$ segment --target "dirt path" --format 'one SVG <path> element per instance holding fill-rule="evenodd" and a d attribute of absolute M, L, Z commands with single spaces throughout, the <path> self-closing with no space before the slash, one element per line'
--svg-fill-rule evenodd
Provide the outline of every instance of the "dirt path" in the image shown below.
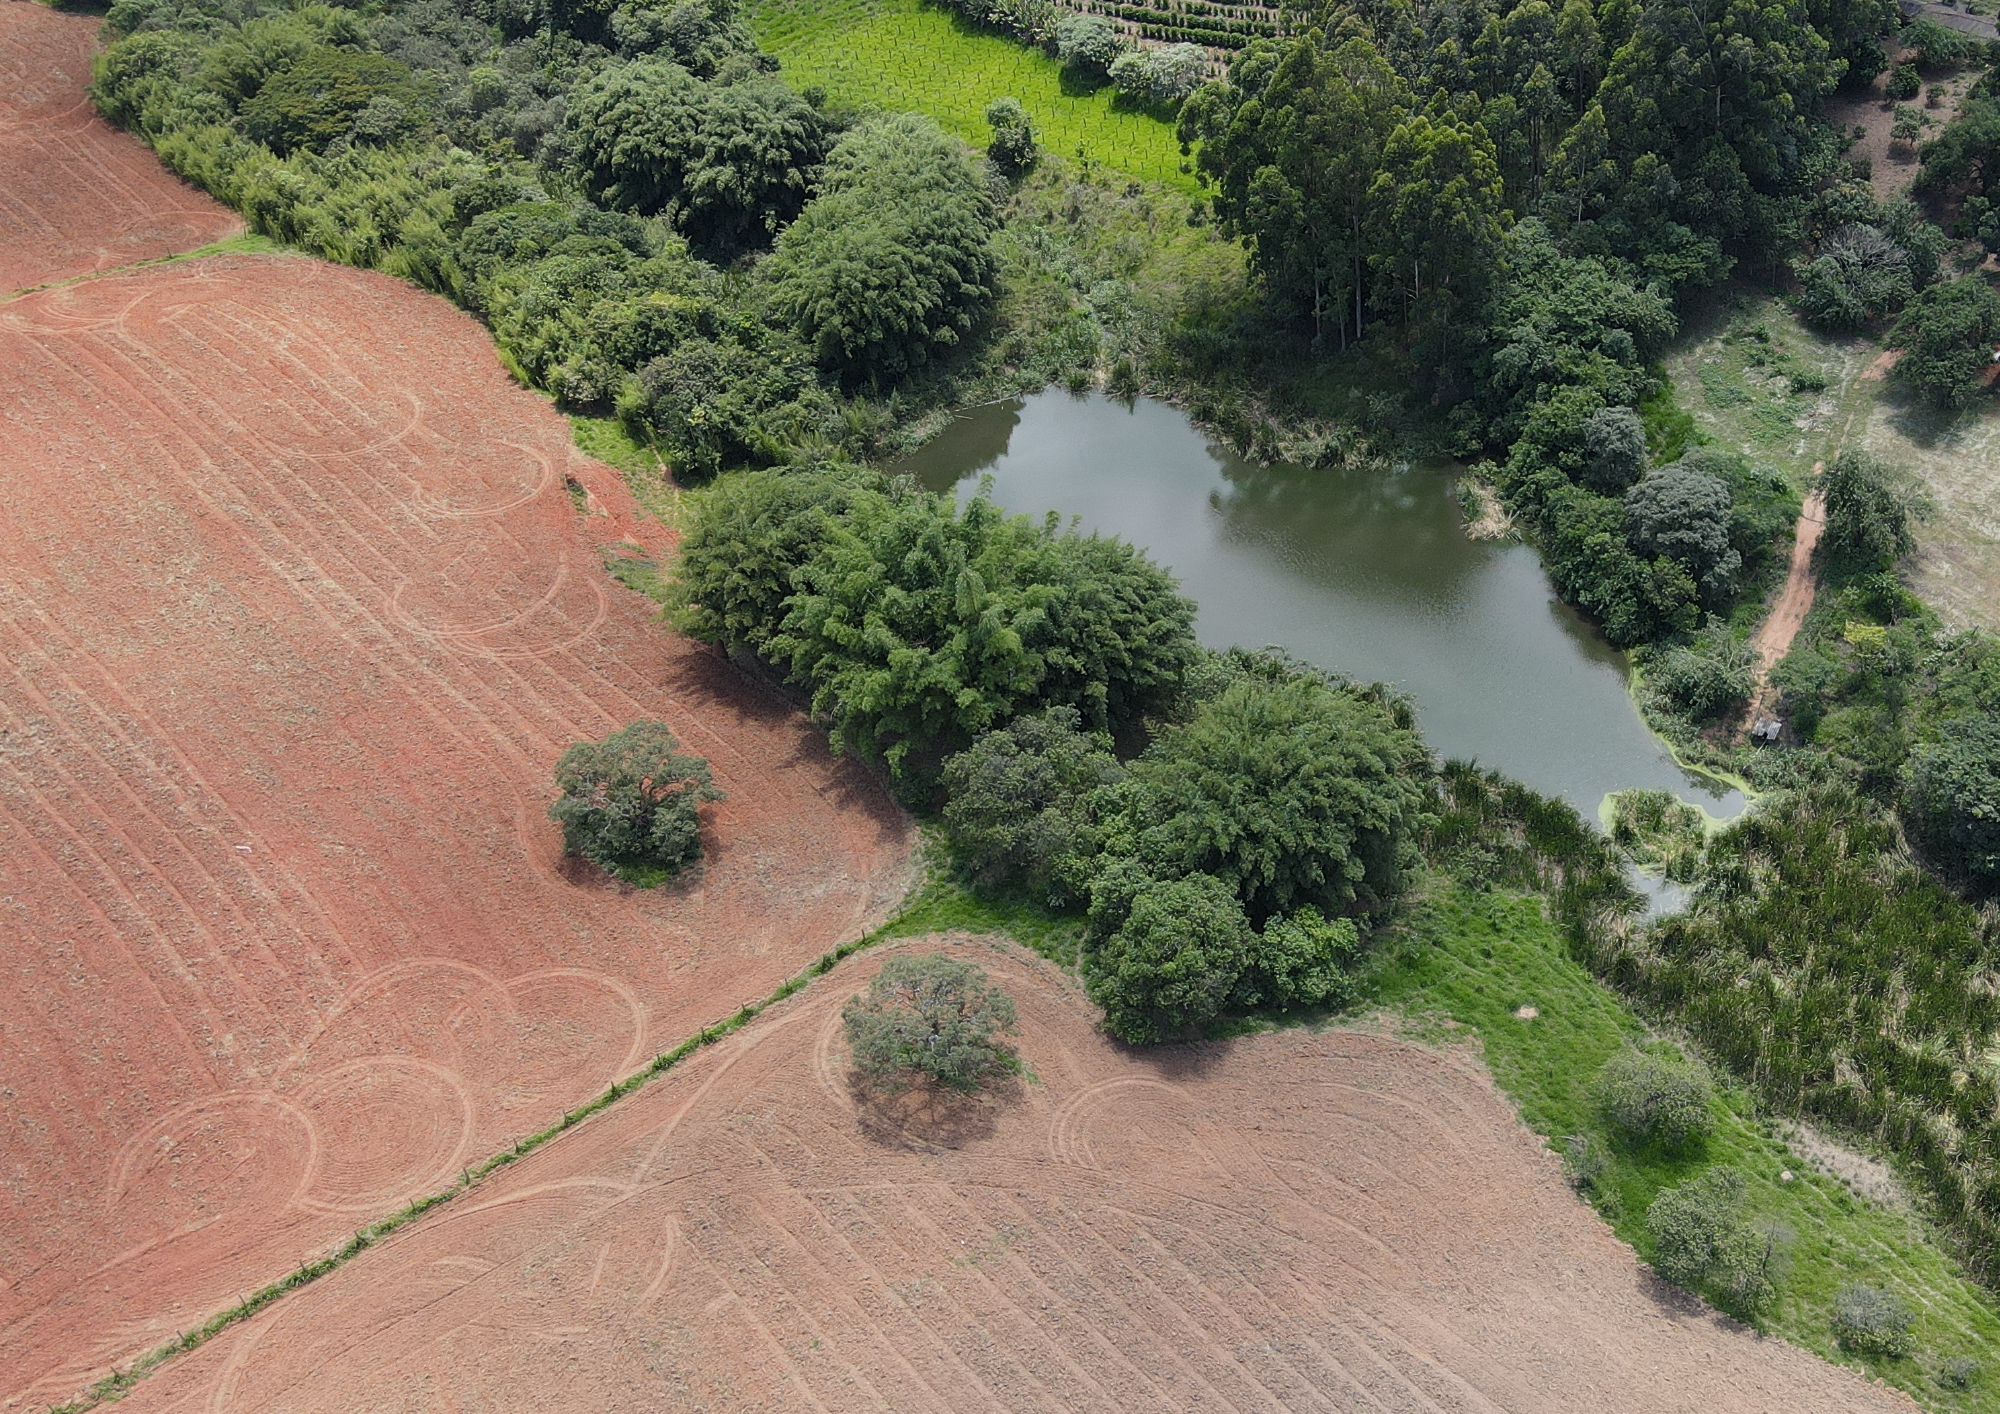
<path fill-rule="evenodd" d="M 1824 499 L 1822 491 L 1815 489 L 1807 496 L 1798 519 L 1787 578 L 1772 610 L 1752 641 L 1757 677 L 1743 729 L 1768 716 L 1776 696 L 1769 675 L 1787 653 L 1814 601 L 1817 583 L 1812 560 L 1823 527 Z M 1823 463 L 1814 464 L 1815 478 L 1823 469 Z"/>
<path fill-rule="evenodd" d="M 839 1010 L 881 959 L 867 956 L 499 1178 L 138 1386 L 120 1410 L 212 1414 L 344 1414 L 358 1410 L 568 1414 L 706 1409 L 934 1414 L 1369 1410 L 1437 1414 L 1762 1414 L 1787 1408 L 1833 1414 L 1916 1410 L 1904 1395 L 1729 1323 L 1660 1284 L 1564 1184 L 1557 1164 L 1474 1061 L 1351 1031 L 1297 1031 L 1136 1054 L 1105 1039 L 1076 983 L 1023 949 L 989 940 L 923 940 L 979 962 L 1015 998 L 1030 1081 L 987 1103 L 873 1102 L 852 1088 Z"/>

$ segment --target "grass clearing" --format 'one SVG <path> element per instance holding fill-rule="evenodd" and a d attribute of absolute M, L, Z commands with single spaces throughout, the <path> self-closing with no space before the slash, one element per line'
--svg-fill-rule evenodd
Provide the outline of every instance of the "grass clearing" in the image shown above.
<path fill-rule="evenodd" d="M 1530 1126 L 1559 1146 L 1566 1135 L 1589 1134 L 1613 1156 L 1601 1182 L 1600 1212 L 1643 1259 L 1652 1254 L 1644 1216 L 1655 1195 L 1715 1162 L 1732 1164 L 1746 1177 L 1749 1215 L 1790 1229 L 1789 1269 L 1759 1328 L 1903 1388 L 1932 1410 L 2000 1411 L 2000 1311 L 1991 1295 L 1961 1275 L 1915 1215 L 1866 1201 L 1837 1178 L 1816 1169 L 1786 1144 L 1746 1090 L 1719 1083 L 1715 1133 L 1700 1154 L 1679 1159 L 1616 1147 L 1592 1100 L 1593 1082 L 1603 1061 L 1647 1034 L 1631 1011 L 1571 956 L 1537 898 L 1462 890 L 1439 883 L 1439 892 L 1413 903 L 1372 980 L 1371 1000 L 1414 1019 L 1430 1040 L 1479 1036 L 1488 1065 Z M 1831 1322 L 1835 1294 L 1856 1281 L 1897 1292 L 1916 1312 L 1914 1353 L 1895 1359 L 1859 1358 L 1836 1347 Z M 1984 1368 L 1963 1390 L 1944 1381 L 1949 1363 L 1966 1358 Z"/>
<path fill-rule="evenodd" d="M 1938 411 L 1911 398 L 1884 372 L 1881 343 L 1867 338 L 1835 339 L 1804 328 L 1781 299 L 1741 287 L 1724 292 L 1687 321 L 1687 332 L 1665 360 L 1676 398 L 1707 441 L 1784 470 L 1800 488 L 1816 463 L 1846 446 L 1858 447 L 1917 476 L 1935 504 L 1934 514 L 1918 525 L 1919 550 L 1909 571 L 1913 590 L 1954 626 L 2000 630 L 2000 403 L 1988 395 L 1961 412 Z M 1794 377 L 1825 377 L 1822 391 L 1796 391 Z"/>
<path fill-rule="evenodd" d="M 1866 339 L 1830 339 L 1806 329 L 1782 302 L 1754 290 L 1731 286 L 1685 320 L 1684 333 L 1664 360 L 1676 397 L 1699 438 L 1720 449 L 1740 453 L 1757 464 L 1781 469 L 1796 488 L 1803 490 L 1816 462 L 1832 457 L 1859 423 L 1877 385 L 1862 377 L 1880 350 Z"/>
<path fill-rule="evenodd" d="M 922 112 L 983 150 L 990 134 L 983 110 L 995 98 L 1014 97 L 1027 109 L 1040 147 L 1070 160 L 1078 156 L 1137 178 L 1195 192 L 1194 178 L 1180 171 L 1182 157 L 1170 123 L 1120 104 L 1109 87 L 1087 94 L 1066 85 L 1055 60 L 923 0 L 761 0 L 747 16 L 760 45 L 781 59 L 784 77 L 796 87 L 821 86 L 836 103 L 861 108 Z"/>

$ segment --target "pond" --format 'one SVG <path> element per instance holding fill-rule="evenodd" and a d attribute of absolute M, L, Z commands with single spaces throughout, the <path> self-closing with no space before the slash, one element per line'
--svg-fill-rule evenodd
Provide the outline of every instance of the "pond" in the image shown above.
<path fill-rule="evenodd" d="M 1198 635 L 1209 646 L 1280 646 L 1307 661 L 1357 679 L 1390 681 L 1415 697 L 1427 741 L 1446 756 L 1472 759 L 1568 801 L 1593 819 L 1605 794 L 1630 787 L 1665 788 L 1724 818 L 1742 809 L 1741 795 L 1680 767 L 1642 721 L 1627 691 L 1625 658 L 1555 596 L 1533 550 L 1523 544 L 1470 541 L 1464 533 L 1448 469 L 1324 470 L 1252 464 L 1211 443 L 1171 404 L 1049 391 L 971 410 L 897 466 L 931 489 L 969 496 L 990 476 L 994 502 L 1009 511 L 1039 515 L 1051 509 L 1146 548 L 1199 604 Z"/>

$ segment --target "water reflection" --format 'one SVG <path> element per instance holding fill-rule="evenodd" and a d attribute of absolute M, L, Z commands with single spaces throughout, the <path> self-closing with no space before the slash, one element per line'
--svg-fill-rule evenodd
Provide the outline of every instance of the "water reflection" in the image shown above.
<path fill-rule="evenodd" d="M 1196 629 L 1207 644 L 1280 645 L 1310 661 L 1362 678 L 1390 680 L 1416 697 L 1427 739 L 1446 755 L 1473 758 L 1571 802 L 1592 819 L 1604 793 L 1635 786 L 1670 789 L 1725 817 L 1741 809 L 1741 797 L 1681 770 L 1642 724 L 1626 692 L 1624 659 L 1555 597 L 1531 548 L 1468 541 L 1443 468 L 1356 472 L 1256 466 L 1208 443 L 1176 408 L 1143 398 L 1131 407 L 1104 397 L 1051 392 L 972 410 L 900 466 L 934 489 L 970 494 L 981 474 L 992 476 L 994 500 L 1009 511 L 1038 514 L 1051 509 L 1149 548 L 1201 605 Z"/>

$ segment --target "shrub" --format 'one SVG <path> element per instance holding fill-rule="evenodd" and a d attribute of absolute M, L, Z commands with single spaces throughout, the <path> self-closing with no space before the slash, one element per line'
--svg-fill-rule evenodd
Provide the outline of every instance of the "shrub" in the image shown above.
<path fill-rule="evenodd" d="M 1894 370 L 1894 376 L 1928 401 L 1945 408 L 1962 408 L 1981 390 L 1980 376 L 1991 361 L 1993 340 L 2000 331 L 2000 298 L 1982 277 L 1976 274 L 1930 286 L 1912 301 L 1889 337 L 1905 350 Z"/>
<path fill-rule="evenodd" d="M 1104 1010 L 1106 1029 L 1130 1043 L 1145 1044 L 1199 1033 L 1232 1006 L 1244 1003 L 1243 980 L 1250 963 L 1251 927 L 1232 889 L 1206 873 L 1163 882 L 1145 878 L 1124 861 L 1127 906 L 1120 927 L 1086 947 L 1084 967 L 1089 996 Z M 1098 899 L 1093 896 L 1093 919 L 1099 917 Z"/>
<path fill-rule="evenodd" d="M 749 471 L 725 476 L 696 497 L 679 546 L 678 570 L 668 605 L 678 628 L 701 641 L 762 654 L 782 621 L 795 572 L 809 560 L 857 498 L 876 494 L 871 473 L 855 468 L 830 467 L 822 469 Z"/>
<path fill-rule="evenodd" d="M 2000 722 L 1987 715 L 1946 721 L 1940 739 L 1919 748 L 1912 756 L 1904 781 L 1907 817 L 1927 856 L 1947 874 L 1983 892 L 2000 891 Z"/>
<path fill-rule="evenodd" d="M 1259 1003 L 1282 1009 L 1344 1006 L 1355 997 L 1354 968 L 1360 953 L 1359 930 L 1350 918 L 1325 919 L 1318 908 L 1307 905 L 1286 916 L 1271 918 L 1252 945 L 1251 971 Z"/>
<path fill-rule="evenodd" d="M 1663 1278 L 1692 1293 L 1709 1292 L 1743 1314 L 1766 1305 L 1776 1293 L 1774 1279 L 1780 1236 L 1776 1229 L 1759 1230 L 1744 1222 L 1740 1214 L 1744 1188 L 1742 1176 L 1730 1166 L 1716 1166 L 1677 1186 L 1661 1191 L 1648 1208 L 1645 1224 L 1654 1244 L 1653 1267 Z"/>
<path fill-rule="evenodd" d="M 702 803 L 725 798 L 714 785 L 705 759 L 680 752 L 677 738 L 664 722 L 640 720 L 595 743 L 575 743 L 564 753 L 555 772 L 561 796 L 548 807 L 548 817 L 563 827 L 565 852 L 590 859 L 608 871 L 637 882 L 669 877 L 702 855 L 698 813 Z"/>
<path fill-rule="evenodd" d="M 1823 240 L 1814 260 L 1794 267 L 1801 286 L 1797 301 L 1802 319 L 1815 327 L 1835 332 L 1852 332 L 1903 307 L 1913 295 L 1914 283 L 1909 255 L 1875 226 L 1849 223 L 1836 229 Z"/>
<path fill-rule="evenodd" d="M 1960 1356 L 1946 1361 L 1939 1370 L 1939 1382 L 1946 1388 L 1954 1390 L 1967 1390 L 1976 1382 L 1982 1370 L 1981 1362 L 1971 1357 Z"/>
<path fill-rule="evenodd" d="M 1356 903 L 1375 905 L 1398 893 L 1414 853 L 1413 837 L 1430 799 L 1431 768 L 1428 752 L 1417 733 L 1381 703 L 1308 673 L 1275 678 L 1246 674 L 1198 709 L 1190 723 L 1165 729 L 1148 751 L 1131 765 L 1116 849 L 1139 858 L 1163 878 L 1203 872 L 1220 878 L 1258 922 L 1309 904 L 1336 915 Z"/>
<path fill-rule="evenodd" d="M 1964 63 L 1973 53 L 1973 41 L 1929 18 L 1921 18 L 1905 27 L 1901 37 L 1904 46 L 1914 50 L 1916 66 L 1921 70 L 1932 70 Z"/>
<path fill-rule="evenodd" d="M 1904 492 L 1893 469 L 1864 451 L 1844 450 L 1823 471 L 1817 483 L 1824 496 L 1824 521 L 1818 551 L 1828 569 L 1844 577 L 1889 570 L 1915 548 L 1911 498 Z"/>
<path fill-rule="evenodd" d="M 1193 606 L 1149 559 L 1126 543 L 1004 515 L 982 496 L 958 511 L 947 498 L 914 492 L 892 500 L 862 499 L 796 574 L 782 632 L 769 641 L 770 655 L 812 691 L 813 711 L 831 724 L 834 745 L 886 761 L 901 788 L 920 797 L 931 788 L 941 759 L 1022 713 L 1057 705 L 1075 706 L 1090 729 L 1118 733 L 1173 698 L 1196 651 L 1191 632 Z"/>
<path fill-rule="evenodd" d="M 1012 1000 L 976 966 L 941 954 L 898 953 L 887 959 L 864 993 L 849 1000 L 843 1010 L 843 1026 L 855 1065 L 866 1083 L 885 1093 L 907 1088 L 914 1077 L 959 1093 L 971 1093 L 996 1077 L 1019 1070 L 1019 1059 L 999 1037 L 1014 1030 L 1017 1014 Z"/>
<path fill-rule="evenodd" d="M 618 404 L 623 419 L 661 447 L 677 475 L 690 482 L 702 482 L 729 468 L 769 464 L 783 460 L 791 449 L 787 444 L 817 421 L 830 402 L 798 350 L 776 337 L 772 347 L 752 347 L 733 340 L 695 337 L 682 340 L 667 354 L 646 363 L 624 389 Z"/>
<path fill-rule="evenodd" d="M 1198 45 L 1182 43 L 1155 48 L 1128 50 L 1117 57 L 1108 67 L 1109 77 L 1120 93 L 1139 103 L 1162 108 L 1173 107 L 1192 94 L 1204 79 L 1207 65 L 1206 54 Z"/>
<path fill-rule="evenodd" d="M 1907 101 L 1916 97 L 1921 89 L 1921 79 L 1917 65 L 1911 61 L 1896 65 L 1887 82 L 1887 95 L 1898 102 Z"/>
<path fill-rule="evenodd" d="M 1065 69 L 1088 82 L 1101 82 L 1107 79 L 1112 67 L 1126 50 L 1127 45 L 1118 27 L 1107 17 L 1094 13 L 1068 13 L 1056 25 L 1056 54 Z"/>
<path fill-rule="evenodd" d="M 1086 805 L 1093 793 L 1123 776 L 1107 736 L 1086 732 L 1076 708 L 1060 706 L 1017 719 L 944 762 L 942 779 L 948 802 L 942 816 L 954 858 L 979 888 L 1019 890 L 1058 907 L 1074 902 L 1083 892 L 1097 845 Z"/>
<path fill-rule="evenodd" d="M 1020 103 L 1012 98 L 1001 98 L 987 105 L 984 115 L 992 133 L 987 150 L 988 157 L 999 171 L 1011 177 L 1023 174 L 1034 166 L 1039 154 L 1029 117 Z"/>
<path fill-rule="evenodd" d="M 958 345 L 986 313 L 995 293 L 996 265 L 990 242 L 997 220 L 984 179 L 961 144 L 921 115 L 905 114 L 866 122 L 839 141 L 824 168 L 819 194 L 778 241 L 776 252 L 764 267 L 773 314 L 793 327 L 824 367 L 854 382 L 885 386 Z"/>
<path fill-rule="evenodd" d="M 1894 1359 L 1908 1354 L 1913 1344 L 1911 1332 L 1914 1314 L 1906 1303 L 1894 1294 L 1868 1284 L 1853 1284 L 1843 1288 L 1836 1294 L 1832 1318 L 1834 1334 L 1842 1347 L 1854 1353 Z"/>
<path fill-rule="evenodd" d="M 1745 701 L 1755 685 L 1755 658 L 1748 645 L 1724 637 L 1717 641 L 1670 648 L 1649 658 L 1645 669 L 1645 684 L 1662 703 L 1694 724 L 1709 723 Z"/>
<path fill-rule="evenodd" d="M 1638 1049 L 1629 1049 L 1609 1059 L 1597 1075 L 1596 1099 L 1607 1123 L 1630 1145 L 1656 1145 L 1667 1152 L 1684 1152 L 1704 1141 L 1712 1130 L 1711 1088 L 1705 1076 L 1684 1062 L 1670 1061 Z"/>

